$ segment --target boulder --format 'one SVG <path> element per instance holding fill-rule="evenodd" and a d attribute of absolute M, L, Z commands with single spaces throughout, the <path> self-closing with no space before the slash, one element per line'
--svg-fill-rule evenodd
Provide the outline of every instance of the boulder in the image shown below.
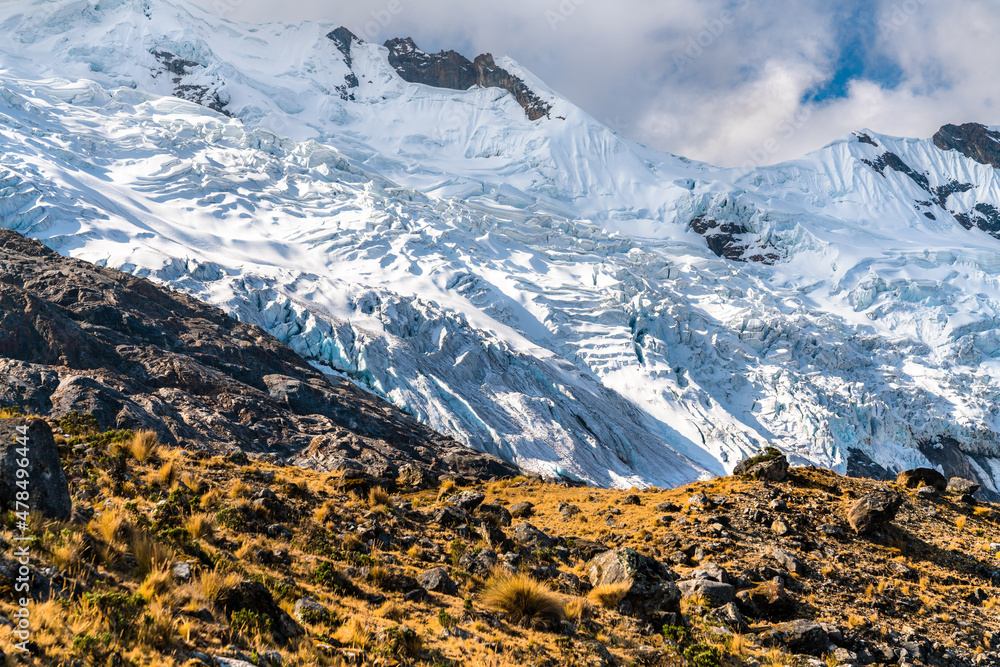
<path fill-rule="evenodd" d="M 18 464 L 27 460 L 28 506 L 48 519 L 67 521 L 72 517 L 72 501 L 60 457 L 49 425 L 41 419 L 16 418 L 0 420 L 0 511 L 18 511 L 16 494 L 22 490 L 18 485 L 17 471 L 21 468 Z M 28 452 L 23 451 L 25 441 Z"/>
<path fill-rule="evenodd" d="M 940 493 L 944 492 L 947 487 L 947 479 L 938 471 L 931 468 L 914 468 L 916 469 L 907 470 L 900 472 L 897 477 L 897 484 L 908 489 L 916 489 L 925 486 L 930 486 L 936 489 Z"/>
<path fill-rule="evenodd" d="M 847 519 L 852 528 L 857 534 L 868 534 L 882 529 L 894 519 L 902 503 L 902 497 L 897 493 L 884 489 L 866 495 L 859 499 L 850 509 Z"/>
<path fill-rule="evenodd" d="M 770 554 L 787 572 L 794 574 L 804 574 L 806 569 L 805 563 L 795 556 L 785 551 L 778 548 L 772 548 Z"/>
<path fill-rule="evenodd" d="M 485 495 L 481 492 L 469 490 L 465 490 L 451 496 L 448 501 L 466 512 L 471 512 L 485 501 Z"/>
<path fill-rule="evenodd" d="M 641 554 L 631 548 L 623 547 L 607 551 L 595 557 L 588 565 L 587 571 L 590 582 L 593 587 L 611 584 L 629 583 L 630 587 L 625 597 L 635 609 L 650 616 L 659 612 L 677 612 L 682 593 L 674 581 L 677 577 L 669 568 L 655 559 Z"/>
<path fill-rule="evenodd" d="M 946 490 L 949 493 L 957 495 L 974 495 L 980 488 L 980 484 L 964 478 L 953 477 L 948 482 Z"/>
<path fill-rule="evenodd" d="M 396 482 L 398 486 L 405 488 L 426 488 L 430 483 L 430 478 L 421 467 L 413 464 L 403 464 L 399 469 Z"/>
<path fill-rule="evenodd" d="M 432 518 L 435 523 L 446 528 L 466 525 L 469 519 L 468 513 L 458 507 L 451 505 L 446 505 L 436 509 L 432 514 Z"/>
<path fill-rule="evenodd" d="M 691 496 L 687 502 L 688 506 L 697 509 L 707 509 L 712 507 L 712 502 L 705 493 L 699 493 Z"/>
<path fill-rule="evenodd" d="M 774 620 L 783 620 L 794 612 L 794 603 L 787 593 L 783 584 L 779 578 L 761 584 L 752 589 L 741 591 L 736 595 L 736 603 L 742 613 L 752 617 Z"/>
<path fill-rule="evenodd" d="M 484 503 L 475 509 L 475 516 L 486 523 L 496 527 L 506 527 L 511 525 L 512 521 L 512 513 L 499 504 L 491 503 Z"/>
<path fill-rule="evenodd" d="M 665 513 L 673 513 L 677 512 L 681 510 L 680 506 L 668 501 L 661 503 L 657 504 L 654 509 L 658 512 Z"/>
<path fill-rule="evenodd" d="M 745 620 L 734 602 L 730 602 L 711 611 L 707 614 L 706 618 L 729 628 L 739 633 L 745 633 L 749 629 L 749 625 Z"/>
<path fill-rule="evenodd" d="M 780 451 L 772 447 L 768 447 L 765 451 L 758 455 L 745 459 L 737 464 L 733 471 L 733 475 L 747 475 L 760 480 L 775 482 L 783 481 L 787 477 L 789 466 L 787 459 Z"/>
<path fill-rule="evenodd" d="M 490 549 L 485 549 L 474 553 L 470 551 L 462 555 L 459 562 L 459 566 L 471 573 L 479 576 L 486 577 L 495 569 L 498 563 L 497 553 Z"/>
<path fill-rule="evenodd" d="M 518 544 L 540 548 L 550 548 L 554 544 L 553 539 L 529 523 L 525 522 L 514 527 L 513 535 L 514 539 Z"/>
<path fill-rule="evenodd" d="M 223 590 L 214 603 L 223 611 L 227 619 L 231 620 L 233 614 L 241 610 L 249 610 L 262 616 L 268 617 L 271 621 L 271 630 L 275 640 L 282 644 L 303 634 L 303 630 L 290 615 L 277 605 L 268 589 L 261 582 L 245 580 L 232 587 Z"/>
<path fill-rule="evenodd" d="M 733 602 L 735 598 L 735 589 L 730 585 L 707 579 L 693 579 L 691 580 L 677 582 L 677 586 L 680 590 L 684 599 L 703 598 L 707 607 L 714 608 Z"/>
<path fill-rule="evenodd" d="M 789 652 L 797 654 L 805 654 L 820 657 L 826 654 L 830 641 L 827 633 L 823 626 L 815 622 L 799 619 L 775 626 L 767 637 L 774 643 L 778 643 L 784 646 Z"/>
<path fill-rule="evenodd" d="M 437 592 L 446 595 L 453 596 L 457 594 L 457 587 L 445 568 L 441 567 L 436 567 L 425 571 L 418 577 L 418 581 L 421 587 L 426 590 L 432 592 Z"/>
<path fill-rule="evenodd" d="M 534 507 L 532 503 L 528 502 L 521 502 L 512 506 L 510 510 L 512 517 L 517 518 L 526 518 L 532 516 L 534 512 Z"/>
<path fill-rule="evenodd" d="M 294 604 L 293 613 L 294 617 L 301 623 L 313 623 L 321 621 L 328 618 L 329 614 L 328 610 L 313 598 L 307 596 L 298 599 Z"/>

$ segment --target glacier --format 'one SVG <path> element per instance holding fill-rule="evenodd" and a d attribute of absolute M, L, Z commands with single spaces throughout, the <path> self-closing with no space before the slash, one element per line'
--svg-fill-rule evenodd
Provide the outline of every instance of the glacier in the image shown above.
<path fill-rule="evenodd" d="M 355 40 L 345 50 L 327 36 L 338 26 L 318 23 L 245 25 L 167 0 L 18 0 L 0 6 L 0 225 L 31 235 L 62 253 L 150 278 L 220 306 L 239 319 L 260 325 L 324 371 L 349 378 L 442 432 L 529 470 L 605 486 L 671 486 L 729 471 L 743 457 L 770 443 L 795 461 L 856 474 L 884 475 L 920 464 L 981 480 L 988 494 L 1000 491 L 997 397 L 1000 374 L 1000 244 L 990 222 L 1000 203 L 998 169 L 927 139 L 903 139 L 860 130 L 800 159 L 767 167 L 725 169 L 652 150 L 618 135 L 557 94 L 509 57 L 496 59 L 552 110 L 533 122 L 510 94 L 492 87 L 458 91 L 405 82 L 389 64 L 384 47 Z"/>

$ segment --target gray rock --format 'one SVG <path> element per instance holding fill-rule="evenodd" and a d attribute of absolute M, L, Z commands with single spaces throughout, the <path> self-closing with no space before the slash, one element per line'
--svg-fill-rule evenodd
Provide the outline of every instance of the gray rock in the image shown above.
<path fill-rule="evenodd" d="M 934 487 L 928 486 L 923 486 L 918 488 L 915 492 L 917 496 L 924 498 L 931 498 L 935 497 L 939 495 L 938 491 Z"/>
<path fill-rule="evenodd" d="M 550 548 L 553 544 L 553 539 L 529 523 L 521 523 L 514 527 L 513 538 L 518 544 L 543 548 Z"/>
<path fill-rule="evenodd" d="M 775 482 L 783 481 L 787 477 L 789 466 L 787 459 L 779 450 L 769 447 L 761 455 L 745 459 L 737 464 L 733 471 L 733 475 L 748 475 L 760 480 Z"/>
<path fill-rule="evenodd" d="M 72 517 L 72 502 L 68 485 L 56 445 L 49 425 L 42 419 L 15 418 L 0 421 L 0 511 L 17 511 L 16 494 L 23 489 L 17 486 L 19 462 L 27 458 L 29 493 L 28 505 L 31 509 L 50 519 L 66 521 Z M 23 456 L 24 442 L 27 446 L 27 456 Z"/>
<path fill-rule="evenodd" d="M 662 513 L 674 513 L 680 511 L 681 507 L 671 502 L 664 502 L 656 505 L 655 510 Z"/>
<path fill-rule="evenodd" d="M 459 561 L 459 566 L 473 574 L 484 577 L 489 575 L 498 564 L 498 560 L 497 553 L 490 549 L 485 549 L 474 553 L 472 552 L 466 552 Z"/>
<path fill-rule="evenodd" d="M 272 632 L 276 640 L 280 643 L 284 643 L 293 638 L 303 634 L 303 630 L 294 620 L 291 616 L 276 604 L 271 594 L 265 586 L 259 582 L 248 580 L 244 580 L 238 584 L 223 591 L 216 600 L 215 604 L 224 611 L 227 619 L 231 619 L 233 613 L 245 609 L 270 618 Z"/>
<path fill-rule="evenodd" d="M 723 625 L 737 632 L 744 633 L 749 629 L 749 625 L 746 621 L 734 602 L 729 602 L 709 612 L 707 616 L 709 620 Z"/>
<path fill-rule="evenodd" d="M 785 551 L 778 548 L 772 548 L 770 554 L 776 561 L 790 573 L 795 574 L 804 574 L 806 570 L 806 565 L 797 557 Z"/>
<path fill-rule="evenodd" d="M 293 612 L 294 617 L 301 623 L 314 623 L 326 619 L 329 615 L 328 610 L 313 598 L 307 596 L 297 599 L 294 605 Z"/>
<path fill-rule="evenodd" d="M 404 464 L 398 468 L 397 484 L 402 487 L 415 488 L 426 488 L 430 483 L 430 478 L 421 467 L 411 464 Z"/>
<path fill-rule="evenodd" d="M 735 589 L 730 585 L 707 579 L 695 579 L 677 582 L 677 586 L 685 599 L 704 597 L 708 606 L 714 608 L 733 602 L 735 598 Z"/>
<path fill-rule="evenodd" d="M 192 570 L 191 563 L 182 561 L 175 564 L 171 571 L 173 577 L 179 581 L 184 582 L 190 581 L 192 577 Z"/>
<path fill-rule="evenodd" d="M 441 567 L 435 567 L 424 572 L 418 577 L 418 581 L 421 587 L 427 591 L 440 593 L 446 595 L 453 596 L 457 594 L 457 587 L 445 568 Z"/>
<path fill-rule="evenodd" d="M 829 638 L 823 626 L 814 622 L 800 619 L 775 626 L 772 631 L 772 640 L 785 646 L 790 652 L 821 657 L 826 653 L 829 645 Z"/>
<path fill-rule="evenodd" d="M 949 493 L 957 495 L 974 495 L 980 488 L 980 484 L 964 478 L 953 477 L 948 482 L 946 490 Z"/>
<path fill-rule="evenodd" d="M 686 503 L 691 507 L 698 509 L 706 509 L 712 506 L 711 500 L 703 493 L 693 494 Z"/>
<path fill-rule="evenodd" d="M 446 505 L 436 509 L 432 514 L 432 518 L 435 523 L 443 527 L 453 527 L 466 525 L 469 519 L 468 513 L 458 507 L 451 505 Z"/>
<path fill-rule="evenodd" d="M 474 515 L 484 522 L 497 527 L 507 527 L 511 525 L 512 521 L 512 513 L 502 506 L 494 503 L 483 503 L 475 511 Z"/>
<path fill-rule="evenodd" d="M 651 615 L 661 612 L 673 612 L 678 610 L 681 593 L 674 581 L 678 578 L 670 569 L 655 559 L 645 556 L 630 548 L 622 547 L 602 553 L 592 559 L 587 568 L 590 583 L 594 587 L 628 582 L 630 586 L 626 598 L 636 610 L 647 615 Z"/>
<path fill-rule="evenodd" d="M 465 490 L 451 496 L 448 501 L 466 512 L 471 512 L 485 501 L 485 495 L 481 492 L 469 490 Z"/>

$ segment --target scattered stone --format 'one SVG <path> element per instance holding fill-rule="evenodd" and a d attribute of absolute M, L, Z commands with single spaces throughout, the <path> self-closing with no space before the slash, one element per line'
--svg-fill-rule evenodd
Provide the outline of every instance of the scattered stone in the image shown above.
<path fill-rule="evenodd" d="M 826 654 L 829 644 L 829 638 L 823 626 L 815 622 L 800 619 L 775 626 L 769 634 L 769 638 L 774 642 L 779 643 L 792 653 L 805 654 L 820 657 Z"/>
<path fill-rule="evenodd" d="M 192 570 L 191 563 L 182 561 L 177 563 L 172 567 L 171 574 L 177 580 L 183 582 L 187 582 L 191 580 L 192 576 Z"/>
<path fill-rule="evenodd" d="M 741 634 L 746 632 L 750 627 L 734 602 L 729 602 L 709 612 L 707 616 L 708 620 L 713 620 Z"/>
<path fill-rule="evenodd" d="M 655 511 L 663 513 L 674 513 L 680 511 L 681 507 L 671 502 L 664 502 L 655 506 Z"/>
<path fill-rule="evenodd" d="M 770 554 L 776 561 L 790 573 L 795 574 L 804 574 L 806 569 L 804 562 L 788 552 L 777 548 L 772 548 Z"/>
<path fill-rule="evenodd" d="M 927 499 L 933 498 L 939 495 L 937 490 L 933 487 L 929 486 L 922 486 L 917 489 L 915 493 L 917 496 L 922 498 Z"/>
<path fill-rule="evenodd" d="M 558 507 L 558 510 L 566 520 L 568 520 L 581 513 L 580 507 L 565 502 L 561 502 Z"/>
<path fill-rule="evenodd" d="M 626 496 L 623 500 L 623 504 L 628 505 L 641 505 L 641 500 L 638 494 L 631 494 Z"/>
<path fill-rule="evenodd" d="M 899 494 L 884 488 L 864 496 L 853 505 L 848 514 L 848 521 L 854 531 L 859 534 L 868 534 L 882 529 L 894 519 L 902 503 L 902 499 Z"/>
<path fill-rule="evenodd" d="M 741 591 L 736 595 L 736 603 L 742 613 L 755 618 L 761 618 L 771 620 L 783 620 L 794 612 L 794 603 L 787 593 L 783 584 L 779 578 L 759 585 L 753 589 Z"/>
<path fill-rule="evenodd" d="M 787 510 L 787 502 L 782 499 L 773 499 L 768 505 L 769 509 L 776 511 L 782 511 Z"/>
<path fill-rule="evenodd" d="M 399 487 L 419 489 L 428 487 L 431 480 L 424 470 L 419 466 L 411 464 L 405 464 L 400 466 L 396 482 Z"/>
<path fill-rule="evenodd" d="M 914 489 L 926 486 L 930 486 L 936 489 L 940 493 L 945 491 L 948 483 L 945 477 L 937 470 L 930 468 L 914 468 L 916 469 L 906 470 L 899 473 L 896 481 L 898 485 L 908 489 Z"/>
<path fill-rule="evenodd" d="M 791 530 L 787 523 L 783 519 L 778 519 L 773 521 L 770 528 L 772 532 L 779 536 L 784 536 L 789 534 Z"/>
<path fill-rule="evenodd" d="M 435 523 L 443 527 L 454 527 L 466 525 L 469 519 L 469 514 L 457 506 L 451 505 L 445 505 L 436 509 L 432 514 L 432 518 Z"/>
<path fill-rule="evenodd" d="M 452 596 L 457 595 L 457 587 L 445 568 L 441 567 L 435 567 L 424 572 L 418 577 L 418 581 L 421 587 L 427 591 L 440 593 L 445 595 Z"/>

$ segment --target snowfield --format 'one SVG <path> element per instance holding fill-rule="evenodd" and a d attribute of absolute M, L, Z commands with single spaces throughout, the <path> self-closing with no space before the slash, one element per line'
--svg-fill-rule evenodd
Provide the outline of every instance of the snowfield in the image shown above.
<path fill-rule="evenodd" d="M 167 0 L 19 0 L 0 7 L 0 224 L 39 239 L 60 252 L 156 280 L 220 306 L 241 320 L 259 324 L 326 372 L 347 376 L 434 427 L 480 450 L 497 454 L 525 468 L 608 486 L 676 485 L 732 469 L 741 457 L 771 443 L 797 461 L 853 472 L 937 464 L 950 473 L 977 477 L 994 493 L 1000 476 L 997 399 L 1000 392 L 1000 240 L 955 218 L 1000 206 L 998 170 L 931 142 L 857 132 L 797 161 L 753 170 L 721 169 L 651 150 L 614 134 L 506 57 L 496 60 L 553 107 L 549 118 L 531 122 L 511 95 L 495 88 L 454 91 L 407 83 L 389 66 L 382 46 L 354 42 L 346 56 L 327 36 L 336 25 L 241 25 Z"/>

